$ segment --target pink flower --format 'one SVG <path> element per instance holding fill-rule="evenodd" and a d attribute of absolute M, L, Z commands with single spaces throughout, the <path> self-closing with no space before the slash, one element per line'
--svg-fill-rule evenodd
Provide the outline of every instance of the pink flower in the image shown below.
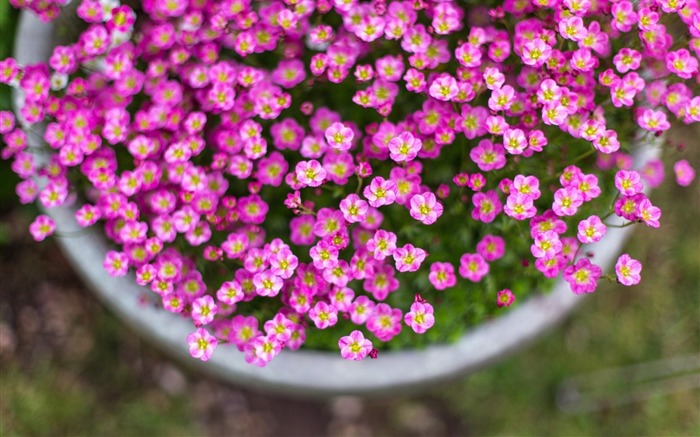
<path fill-rule="evenodd" d="M 698 60 L 693 57 L 687 49 L 681 49 L 673 52 L 669 52 L 666 56 L 666 65 L 667 69 L 679 77 L 685 79 L 691 79 L 698 71 Z"/>
<path fill-rule="evenodd" d="M 445 101 L 450 101 L 457 95 L 458 91 L 457 82 L 454 77 L 446 73 L 441 73 L 438 77 L 434 79 L 430 86 L 428 91 L 430 96 L 438 100 Z"/>
<path fill-rule="evenodd" d="M 256 293 L 261 296 L 272 297 L 277 296 L 283 285 L 283 280 L 279 276 L 275 275 L 269 270 L 263 270 L 262 272 L 256 273 L 253 277 L 253 284 L 255 287 Z"/>
<path fill-rule="evenodd" d="M 386 342 L 390 340 L 395 336 L 399 334 L 402 328 L 401 321 L 403 319 L 401 310 L 397 308 L 392 308 L 387 304 L 381 303 L 376 305 L 374 311 L 368 320 L 366 326 L 379 340 Z"/>
<path fill-rule="evenodd" d="M 477 251 L 485 260 L 490 262 L 495 261 L 504 256 L 505 252 L 505 244 L 504 239 L 498 236 L 490 235 L 485 235 L 476 247 Z"/>
<path fill-rule="evenodd" d="M 352 145 L 352 141 L 354 137 L 354 132 L 350 128 L 339 122 L 335 122 L 325 130 L 325 138 L 328 144 L 333 148 L 339 151 L 346 151 L 350 149 Z"/>
<path fill-rule="evenodd" d="M 269 336 L 259 335 L 245 345 L 245 360 L 249 363 L 261 367 L 265 366 L 278 355 L 281 350 L 282 346 L 280 342 Z"/>
<path fill-rule="evenodd" d="M 196 326 L 206 325 L 213 321 L 215 316 L 218 312 L 218 308 L 211 296 L 207 295 L 194 300 L 192 303 L 192 310 L 191 312 L 192 318 Z"/>
<path fill-rule="evenodd" d="M 525 136 L 524 132 L 520 129 L 507 129 L 503 134 L 503 146 L 507 152 L 513 155 L 519 155 L 523 153 L 528 146 L 528 141 Z"/>
<path fill-rule="evenodd" d="M 564 269 L 563 277 L 569 284 L 572 290 L 575 294 L 590 293 L 594 292 L 597 287 L 597 282 L 602 274 L 602 270 L 599 266 L 592 264 L 588 258 L 582 258 L 577 261 L 575 265 L 570 265 Z"/>
<path fill-rule="evenodd" d="M 409 132 L 404 131 L 400 134 L 389 141 L 388 146 L 390 153 L 390 158 L 396 162 L 406 162 L 411 161 L 415 158 L 422 147 L 422 143 L 420 139 L 416 138 Z"/>
<path fill-rule="evenodd" d="M 580 221 L 578 225 L 578 232 L 577 236 L 579 241 L 584 244 L 597 242 L 606 234 L 607 228 L 598 216 L 594 215 L 584 220 Z"/>
<path fill-rule="evenodd" d="M 429 191 L 421 194 L 416 194 L 412 196 L 409 202 L 410 206 L 410 216 L 426 225 L 434 224 L 443 212 L 443 205 L 437 201 L 436 195 Z"/>
<path fill-rule="evenodd" d="M 410 244 L 406 244 L 406 245 L 395 250 L 392 255 L 395 261 L 397 270 L 400 272 L 414 272 L 419 269 L 427 254 L 423 249 L 417 248 Z"/>
<path fill-rule="evenodd" d="M 367 202 L 359 197 L 358 195 L 353 193 L 349 195 L 340 202 L 339 206 L 345 220 L 349 223 L 357 223 L 365 220 L 369 206 Z"/>
<path fill-rule="evenodd" d="M 187 342 L 189 346 L 189 350 L 190 354 L 193 358 L 197 358 L 203 361 L 208 361 L 211 357 L 218 343 L 218 340 L 203 328 L 198 328 L 195 332 L 188 335 L 187 338 Z"/>
<path fill-rule="evenodd" d="M 375 233 L 371 239 L 367 241 L 366 248 L 373 255 L 374 259 L 380 261 L 393 254 L 396 249 L 396 244 L 397 238 L 395 233 L 379 229 Z"/>
<path fill-rule="evenodd" d="M 378 176 L 373 178 L 370 184 L 364 188 L 363 193 L 368 200 L 370 206 L 377 208 L 384 205 L 388 205 L 395 202 L 397 191 L 396 183 L 391 180 L 386 180 L 382 177 Z"/>
<path fill-rule="evenodd" d="M 485 193 L 480 192 L 475 194 L 472 199 L 475 208 L 472 212 L 472 218 L 487 223 L 491 223 L 502 210 L 502 205 L 498 197 L 497 192 L 492 190 Z"/>
<path fill-rule="evenodd" d="M 318 329 L 325 329 L 336 324 L 338 319 L 337 314 L 337 310 L 334 306 L 328 305 L 326 302 L 320 301 L 310 309 L 308 314 Z"/>
<path fill-rule="evenodd" d="M 537 210 L 533 202 L 533 198 L 527 195 L 518 192 L 508 196 L 505 206 L 502 208 L 505 214 L 518 220 L 523 220 L 534 217 L 537 213 Z"/>
<path fill-rule="evenodd" d="M 372 349 L 372 342 L 364 337 L 361 331 L 355 330 L 348 336 L 341 337 L 338 343 L 341 352 L 341 356 L 345 359 L 358 361 L 364 359 Z"/>
<path fill-rule="evenodd" d="M 113 250 L 109 250 L 106 255 L 103 266 L 110 275 L 115 277 L 124 276 L 127 274 L 129 266 L 129 261 L 127 256 L 122 252 L 118 252 Z"/>
<path fill-rule="evenodd" d="M 623 196 L 632 196 L 642 191 L 643 187 L 640 174 L 635 171 L 619 170 L 616 174 L 614 179 L 616 188 L 617 188 Z"/>
<path fill-rule="evenodd" d="M 489 108 L 494 111 L 498 111 L 510 109 L 516 97 L 514 88 L 509 85 L 504 85 L 502 88 L 494 89 L 491 93 L 488 103 Z"/>
<path fill-rule="evenodd" d="M 548 60 L 552 53 L 552 48 L 544 41 L 540 37 L 528 42 L 523 46 L 522 53 L 522 60 L 524 64 L 537 68 L 543 65 Z"/>
<path fill-rule="evenodd" d="M 423 334 L 434 325 L 435 322 L 433 306 L 431 304 L 418 301 L 415 301 L 411 306 L 410 311 L 404 315 L 404 321 L 412 330 L 418 334 Z"/>
<path fill-rule="evenodd" d="M 686 187 L 691 184 L 695 177 L 695 172 L 693 168 L 687 160 L 683 159 L 676 162 L 673 167 L 677 183 L 681 186 Z"/>
<path fill-rule="evenodd" d="M 579 189 L 571 187 L 566 187 L 557 190 L 554 195 L 554 202 L 552 206 L 553 212 L 559 216 L 570 216 L 575 214 L 578 209 L 583 203 L 583 197 Z"/>
<path fill-rule="evenodd" d="M 306 161 L 300 161 L 295 168 L 296 177 L 299 182 L 305 186 L 314 187 L 320 186 L 325 180 L 327 173 L 326 171 L 317 160 L 313 160 Z"/>
<path fill-rule="evenodd" d="M 472 254 L 466 253 L 461 256 L 460 260 L 459 275 L 473 282 L 478 282 L 489 273 L 489 265 L 480 254 Z"/>
<path fill-rule="evenodd" d="M 53 220 L 49 217 L 45 215 L 38 215 L 32 223 L 30 224 L 29 229 L 30 232 L 35 241 L 43 241 L 47 237 L 52 235 L 55 229 L 55 224 Z"/>
<path fill-rule="evenodd" d="M 535 235 L 534 240 L 534 244 L 531 245 L 531 253 L 536 258 L 550 259 L 555 257 L 562 249 L 562 245 L 558 234 L 551 230 L 549 230 Z"/>
<path fill-rule="evenodd" d="M 500 307 L 507 307 L 511 305 L 515 301 L 515 297 L 511 290 L 507 289 L 503 289 L 497 293 L 497 305 Z"/>
<path fill-rule="evenodd" d="M 445 262 L 435 262 L 430 266 L 429 281 L 437 290 L 442 290 L 453 287 L 456 283 L 456 278 L 452 264 Z"/>
<path fill-rule="evenodd" d="M 661 216 L 661 210 L 657 207 L 653 206 L 648 198 L 645 198 L 636 205 L 636 212 L 638 217 L 648 226 L 656 228 L 660 227 L 660 223 L 659 220 Z"/>
<path fill-rule="evenodd" d="M 626 286 L 636 285 L 640 282 L 641 278 L 640 274 L 642 269 L 642 264 L 638 261 L 633 259 L 627 254 L 622 254 L 618 259 L 615 266 L 616 273 L 618 282 Z"/>

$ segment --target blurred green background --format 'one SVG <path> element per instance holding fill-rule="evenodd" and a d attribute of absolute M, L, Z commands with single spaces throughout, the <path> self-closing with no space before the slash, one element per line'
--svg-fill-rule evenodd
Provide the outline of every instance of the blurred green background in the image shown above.
<path fill-rule="evenodd" d="M 570 319 L 524 351 L 470 377 L 416 395 L 377 399 L 339 398 L 322 401 L 290 400 L 244 390 L 191 372 L 154 351 L 99 304 L 75 276 L 52 240 L 37 244 L 28 237 L 27 229 L 35 210 L 19 206 L 13 188 L 17 181 L 5 161 L 0 163 L 0 435 L 104 435 L 127 436 L 154 435 L 544 435 L 605 435 L 700 436 L 700 390 L 695 388 L 661 396 L 642 388 L 643 401 L 616 406 L 613 401 L 631 390 L 619 373 L 605 380 L 594 380 L 610 402 L 592 411 L 574 414 L 563 412 L 557 405 L 557 392 L 567 378 L 601 370 L 700 353 L 700 193 L 695 182 L 689 189 L 676 186 L 670 179 L 652 195 L 652 201 L 663 209 L 662 226 L 658 231 L 638 227 L 626 251 L 644 264 L 642 284 L 629 288 L 605 283 Z M 670 163 L 680 156 L 676 149 L 684 145 L 683 156 L 700 169 L 700 134 L 687 128 L 673 133 Z M 17 16 L 5 0 L 0 0 L 0 60 L 10 55 Z M 9 90 L 0 84 L 0 109 L 9 109 Z M 672 168 L 667 164 L 666 175 L 672 179 Z"/>

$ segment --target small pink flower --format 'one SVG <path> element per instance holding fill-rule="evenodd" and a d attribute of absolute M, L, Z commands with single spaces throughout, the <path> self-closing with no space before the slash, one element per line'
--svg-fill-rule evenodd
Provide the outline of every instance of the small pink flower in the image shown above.
<path fill-rule="evenodd" d="M 401 321 L 403 319 L 401 310 L 397 308 L 391 308 L 388 304 L 382 303 L 378 303 L 375 308 L 374 311 L 368 320 L 366 326 L 380 341 L 386 342 L 390 340 L 395 336 L 399 334 L 402 328 Z"/>
<path fill-rule="evenodd" d="M 369 206 L 367 202 L 359 197 L 357 194 L 350 194 L 340 202 L 339 206 L 345 220 L 349 223 L 355 223 L 362 222 L 366 219 Z"/>
<path fill-rule="evenodd" d="M 422 147 L 422 143 L 420 139 L 416 138 L 409 132 L 404 131 L 400 134 L 389 141 L 388 146 L 391 159 L 398 163 L 411 161 L 415 158 Z"/>
<path fill-rule="evenodd" d="M 533 202 L 533 198 L 527 195 L 518 192 L 508 196 L 505 206 L 502 208 L 505 214 L 517 220 L 523 220 L 534 217 L 537 213 L 537 210 Z"/>
<path fill-rule="evenodd" d="M 397 191 L 396 183 L 391 180 L 386 180 L 382 177 L 378 176 L 373 178 L 370 184 L 364 188 L 363 193 L 368 200 L 371 207 L 376 208 L 384 205 L 388 205 L 395 202 Z"/>
<path fill-rule="evenodd" d="M 318 161 L 313 159 L 308 161 L 300 161 L 295 168 L 296 177 L 299 182 L 305 186 L 314 187 L 320 186 L 325 180 L 327 173 L 326 171 Z"/>
<path fill-rule="evenodd" d="M 30 225 L 29 230 L 32 236 L 35 241 L 43 241 L 47 237 L 53 234 L 55 228 L 55 224 L 53 220 L 49 217 L 45 215 L 39 215 Z"/>
<path fill-rule="evenodd" d="M 497 293 L 497 305 L 500 307 L 507 307 L 511 305 L 515 300 L 515 296 L 510 289 L 503 289 Z"/>
<path fill-rule="evenodd" d="M 693 168 L 687 160 L 683 159 L 676 162 L 673 167 L 677 183 L 681 186 L 686 187 L 691 184 L 695 177 L 695 172 Z"/>
<path fill-rule="evenodd" d="M 645 198 L 636 205 L 636 212 L 638 217 L 648 226 L 656 228 L 660 227 L 660 224 L 659 220 L 661 216 L 661 212 L 660 208 L 653 206 L 648 198 Z"/>
<path fill-rule="evenodd" d="M 416 194 L 412 196 L 409 202 L 410 206 L 410 216 L 426 225 L 434 224 L 443 212 L 443 205 L 437 201 L 436 195 L 429 191 L 421 194 Z"/>
<path fill-rule="evenodd" d="M 456 283 L 456 278 L 453 265 L 447 262 L 435 262 L 430 266 L 429 281 L 437 290 L 442 290 L 453 287 Z"/>
<path fill-rule="evenodd" d="M 577 261 L 575 265 L 570 265 L 564 269 L 563 278 L 569 283 L 572 290 L 575 294 L 591 293 L 595 291 L 597 287 L 597 282 L 602 274 L 602 270 L 599 266 L 592 264 L 588 258 L 582 258 Z"/>
<path fill-rule="evenodd" d="M 552 208 L 555 214 L 559 216 L 570 216 L 575 214 L 578 209 L 583 203 L 583 197 L 580 191 L 573 187 L 566 187 L 557 190 L 554 195 L 554 201 Z"/>
<path fill-rule="evenodd" d="M 535 258 L 550 259 L 554 258 L 562 249 L 562 244 L 557 233 L 552 230 L 547 231 L 536 234 L 534 238 L 534 242 L 531 246 L 531 253 Z"/>
<path fill-rule="evenodd" d="M 640 274 L 642 269 L 642 264 L 638 261 L 633 259 L 627 254 L 622 254 L 618 259 L 615 266 L 616 273 L 618 282 L 626 286 L 636 285 L 640 282 L 641 278 Z"/>
<path fill-rule="evenodd" d="M 466 253 L 461 256 L 460 260 L 459 275 L 473 282 L 478 282 L 489 273 L 489 265 L 480 254 L 472 254 Z"/>
<path fill-rule="evenodd" d="M 195 332 L 188 335 L 187 340 L 190 354 L 193 358 L 197 358 L 203 361 L 208 361 L 211 357 L 218 343 L 218 340 L 203 328 L 198 328 Z"/>
<path fill-rule="evenodd" d="M 320 301 L 310 309 L 308 314 L 318 329 L 325 329 L 336 324 L 338 319 L 337 310 L 334 306 L 328 305 L 326 302 Z"/>
<path fill-rule="evenodd" d="M 124 276 L 127 274 L 129 266 L 129 261 L 127 256 L 122 252 L 118 252 L 113 250 L 109 250 L 106 255 L 103 266 L 110 275 L 115 277 Z"/>
<path fill-rule="evenodd" d="M 192 318 L 196 326 L 206 325 L 213 321 L 215 316 L 218 312 L 218 308 L 211 296 L 207 295 L 194 300 L 192 303 L 192 310 L 191 312 Z"/>
<path fill-rule="evenodd" d="M 435 322 L 433 306 L 431 304 L 417 301 L 415 301 L 411 306 L 410 311 L 405 314 L 404 321 L 411 329 L 418 334 L 423 334 L 434 325 Z"/>
<path fill-rule="evenodd" d="M 577 236 L 579 241 L 584 244 L 597 242 L 606 234 L 607 228 L 598 216 L 594 215 L 584 220 L 580 221 L 578 225 L 578 232 Z"/>
<path fill-rule="evenodd" d="M 485 235 L 476 247 L 478 253 L 483 256 L 485 260 L 490 262 L 495 261 L 504 256 L 505 252 L 505 243 L 502 237 L 491 235 Z"/>
<path fill-rule="evenodd" d="M 333 148 L 339 151 L 346 151 L 350 149 L 352 145 L 352 141 L 354 137 L 354 131 L 340 122 L 335 122 L 325 130 L 325 138 L 328 144 Z"/>
<path fill-rule="evenodd" d="M 364 359 L 372 349 L 372 342 L 364 337 L 361 331 L 355 329 L 349 336 L 345 336 L 340 339 L 338 343 L 341 352 L 341 356 L 345 359 L 358 361 Z"/>
<path fill-rule="evenodd" d="M 428 91 L 430 96 L 438 100 L 445 101 L 450 101 L 457 95 L 458 91 L 457 81 L 450 75 L 446 73 L 441 73 L 431 84 Z"/>
<path fill-rule="evenodd" d="M 410 244 L 406 244 L 406 245 L 395 250 L 392 255 L 395 261 L 397 270 L 400 272 L 414 272 L 419 269 L 427 254 L 423 249 L 417 248 Z"/>

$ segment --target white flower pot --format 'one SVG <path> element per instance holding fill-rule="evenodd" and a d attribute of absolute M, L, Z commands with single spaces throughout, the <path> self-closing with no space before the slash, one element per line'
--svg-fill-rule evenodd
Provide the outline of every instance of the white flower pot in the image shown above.
<path fill-rule="evenodd" d="M 190 321 L 149 304 L 143 304 L 141 297 L 153 293 L 136 284 L 132 276 L 117 278 L 109 276 L 101 265 L 109 246 L 104 236 L 96 229 L 80 229 L 74 218 L 75 206 L 65 206 L 45 211 L 56 221 L 58 233 L 71 236 L 55 238 L 63 251 L 85 282 L 105 304 L 119 315 L 126 324 L 172 356 L 211 375 L 245 386 L 274 392 L 301 395 L 382 394 L 429 386 L 436 382 L 472 373 L 497 361 L 530 343 L 563 319 L 582 301 L 583 297 L 572 293 L 567 283 L 559 279 L 551 292 L 530 297 L 505 314 L 471 329 L 457 343 L 431 346 L 422 350 L 415 350 L 382 352 L 377 360 L 368 359 L 358 362 L 342 360 L 339 352 L 284 351 L 265 368 L 259 368 L 246 363 L 242 354 L 233 346 L 219 346 L 210 362 L 203 362 L 190 358 L 185 337 L 195 329 Z M 43 23 L 30 13 L 23 13 L 19 24 L 15 53 L 17 60 L 23 65 L 47 60 L 55 42 L 52 25 Z M 595 262 L 604 268 L 611 268 L 632 228 L 610 228 L 602 241 L 586 246 L 586 251 L 595 253 Z M 637 147 L 635 162 L 637 168 L 658 154 L 658 144 Z M 30 140 L 33 147 L 41 147 L 38 137 L 31 135 Z"/>

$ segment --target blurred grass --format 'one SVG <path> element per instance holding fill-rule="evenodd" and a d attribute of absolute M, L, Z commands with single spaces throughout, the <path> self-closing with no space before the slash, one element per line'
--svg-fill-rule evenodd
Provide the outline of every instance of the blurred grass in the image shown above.
<path fill-rule="evenodd" d="M 407 404 L 440 402 L 441 407 L 458 419 L 459 434 L 482 435 L 616 435 L 700 436 L 700 391 L 695 390 L 657 397 L 638 403 L 580 415 L 568 415 L 557 409 L 555 395 L 562 381 L 572 376 L 593 371 L 700 352 L 700 235 L 698 231 L 700 203 L 696 182 L 691 188 L 679 188 L 669 180 L 651 198 L 664 211 L 661 230 L 637 229 L 627 251 L 644 264 L 642 284 L 631 288 L 608 284 L 590 297 L 572 318 L 524 352 L 457 383 L 441 387 L 428 397 L 402 398 L 379 402 L 366 401 L 375 410 L 368 428 L 378 434 L 395 435 L 405 432 L 390 419 Z M 32 350 L 28 363 L 5 351 L 0 357 L 0 435 L 190 435 L 202 432 L 201 419 L 196 416 L 198 409 L 188 393 L 166 395 L 153 381 L 153 374 L 139 372 L 123 349 L 143 346 L 111 314 L 92 302 L 89 324 L 94 346 L 85 354 L 71 359 Z M 19 232 L 25 232 L 29 218 L 20 219 L 26 228 L 11 230 L 7 218 L 18 211 L 13 190 L 15 181 L 7 162 L 0 162 L 0 209 L 4 238 L 0 238 L 2 261 L 8 268 L 34 268 L 22 285 L 31 296 L 54 259 L 40 263 L 18 260 L 13 256 Z M 16 17 L 6 0 L 0 0 L 0 60 L 10 54 Z M 687 131 L 680 135 L 688 140 L 689 159 L 696 168 L 700 167 L 700 150 L 697 132 Z M 0 85 L 0 109 L 10 108 L 8 88 Z M 2 324 L 9 324 L 20 316 L 2 310 Z M 33 255 L 41 258 L 48 252 L 44 248 Z M 667 166 L 667 178 L 672 178 L 671 168 Z"/>

